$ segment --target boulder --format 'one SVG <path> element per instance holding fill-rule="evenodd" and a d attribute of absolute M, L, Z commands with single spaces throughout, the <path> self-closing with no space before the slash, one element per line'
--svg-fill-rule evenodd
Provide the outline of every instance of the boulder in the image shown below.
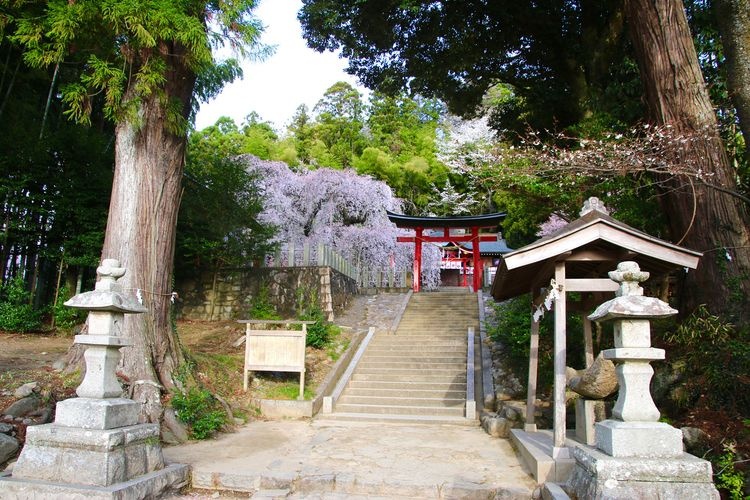
<path fill-rule="evenodd" d="M 680 428 L 683 438 L 683 442 L 685 449 L 688 453 L 701 455 L 706 449 L 709 438 L 708 434 L 700 428 L 692 427 L 683 427 Z"/>
<path fill-rule="evenodd" d="M 3 434 L 12 435 L 13 432 L 15 428 L 12 425 L 5 423 L 0 422 L 0 434 Z"/>
<path fill-rule="evenodd" d="M 19 447 L 18 441 L 14 438 L 5 434 L 0 434 L 0 464 L 5 462 L 12 458 L 15 454 Z"/>
<path fill-rule="evenodd" d="M 35 390 L 38 386 L 38 382 L 31 382 L 22 385 L 15 390 L 13 394 L 15 398 L 24 398 L 30 396 Z"/>
<path fill-rule="evenodd" d="M 481 418 L 482 427 L 487 433 L 493 437 L 502 438 L 507 438 L 509 435 L 511 427 L 511 422 L 505 418 L 491 415 L 486 415 Z"/>
<path fill-rule="evenodd" d="M 33 412 L 39 408 L 41 404 L 41 399 L 34 394 L 23 398 L 16 401 L 7 408 L 3 413 L 7 415 L 18 418 L 23 417 Z"/>
<path fill-rule="evenodd" d="M 575 371 L 575 376 L 571 376 L 568 381 L 568 387 L 575 392 L 589 399 L 602 399 L 612 394 L 617 390 L 618 386 L 614 363 L 610 360 L 604 359 L 600 352 L 589 369 Z M 572 371 L 568 371 L 568 375 L 572 375 Z"/>

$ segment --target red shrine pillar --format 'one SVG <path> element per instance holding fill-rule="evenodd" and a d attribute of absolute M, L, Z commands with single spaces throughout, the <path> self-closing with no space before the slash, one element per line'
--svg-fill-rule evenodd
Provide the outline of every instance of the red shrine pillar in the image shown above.
<path fill-rule="evenodd" d="M 418 227 L 414 229 L 416 233 L 414 241 L 415 245 L 415 251 L 413 269 L 413 292 L 420 292 L 420 286 L 421 263 L 423 228 Z"/>
<path fill-rule="evenodd" d="M 473 287 L 475 293 L 482 289 L 482 266 L 480 252 L 480 248 L 479 227 L 472 227 L 472 247 L 473 265 L 474 269 L 473 274 Z"/>

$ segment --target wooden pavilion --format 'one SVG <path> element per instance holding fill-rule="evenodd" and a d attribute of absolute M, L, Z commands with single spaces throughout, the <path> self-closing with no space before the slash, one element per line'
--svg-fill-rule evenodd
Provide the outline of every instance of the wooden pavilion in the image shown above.
<path fill-rule="evenodd" d="M 414 243 L 415 247 L 413 278 L 412 288 L 414 292 L 420 292 L 421 256 L 423 243 L 452 243 L 471 242 L 474 248 L 479 248 L 479 243 L 483 241 L 497 241 L 497 234 L 480 234 L 480 229 L 494 229 L 500 226 L 501 221 L 505 218 L 506 213 L 496 213 L 472 216 L 425 217 L 404 215 L 387 212 L 388 218 L 399 228 L 404 228 L 414 230 L 416 235 L 398 237 L 396 241 Z M 481 290 L 482 285 L 482 268 L 480 256 L 480 252 L 473 252 L 473 291 Z M 425 229 L 442 229 L 442 234 L 432 232 L 430 235 L 425 234 Z M 455 229 L 463 230 L 460 234 L 456 234 Z"/>
<path fill-rule="evenodd" d="M 551 447 L 552 477 L 536 477 L 541 482 L 547 479 L 561 480 L 562 463 L 569 467 L 570 454 L 566 444 L 566 319 L 568 303 L 567 292 L 580 292 L 582 299 L 576 306 L 583 314 L 583 328 L 586 369 L 593 363 L 594 357 L 591 324 L 586 315 L 617 290 L 618 285 L 607 277 L 607 272 L 614 269 L 619 261 L 636 261 L 642 270 L 650 272 L 653 279 L 679 269 L 695 269 L 702 254 L 677 246 L 644 233 L 612 218 L 597 198 L 590 198 L 585 204 L 580 217 L 557 231 L 535 242 L 504 255 L 492 286 L 491 294 L 497 302 L 531 292 L 532 308 L 540 308 L 545 301 L 554 300 L 554 352 L 553 427 Z M 540 315 L 532 317 L 531 330 L 526 423 L 524 432 L 515 432 L 514 437 L 537 433 L 534 415 L 536 396 Z M 529 436 L 529 441 L 538 444 L 543 436 Z"/>

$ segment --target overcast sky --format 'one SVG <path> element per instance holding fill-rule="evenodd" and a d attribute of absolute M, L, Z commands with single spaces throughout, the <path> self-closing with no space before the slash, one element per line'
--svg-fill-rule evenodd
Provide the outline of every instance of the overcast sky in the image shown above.
<path fill-rule="evenodd" d="M 265 120 L 273 123 L 279 131 L 283 131 L 298 106 L 304 103 L 311 110 L 326 90 L 337 81 L 346 81 L 356 86 L 356 78 L 345 73 L 346 61 L 331 53 L 319 53 L 308 48 L 303 40 L 301 28 L 296 16 L 302 4 L 297 0 L 262 0 L 256 12 L 266 29 L 261 40 L 266 44 L 276 46 L 276 53 L 264 62 L 243 61 L 244 78 L 226 86 L 218 97 L 210 102 L 202 105 L 196 119 L 196 129 L 201 129 L 214 124 L 220 116 L 230 116 L 239 126 L 250 112 L 255 111 Z M 360 92 L 366 91 L 359 86 Z"/>

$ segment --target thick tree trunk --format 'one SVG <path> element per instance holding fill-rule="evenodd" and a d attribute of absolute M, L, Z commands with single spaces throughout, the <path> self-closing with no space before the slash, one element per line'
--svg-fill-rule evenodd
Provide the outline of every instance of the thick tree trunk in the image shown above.
<path fill-rule="evenodd" d="M 186 138 L 184 134 L 174 134 L 169 130 L 167 112 L 156 96 L 142 101 L 139 110 L 138 123 L 122 122 L 116 127 L 115 171 L 102 258 L 117 258 L 127 270 L 122 282 L 127 291 L 134 295 L 139 291 L 148 312 L 140 315 L 126 315 L 122 332 L 134 345 L 123 349 L 120 374 L 128 381 L 132 398 L 142 404 L 141 419 L 148 422 L 159 422 L 163 412 L 161 401 L 162 392 L 174 387 L 173 371 L 184 360 L 175 332 L 171 329 L 170 315 L 176 223 L 180 200 Z M 171 71 L 167 73 L 166 97 L 181 100 L 183 104 L 186 117 L 195 78 L 191 71 L 181 66 L 176 55 L 168 58 Z M 178 54 L 179 50 L 170 46 L 169 54 Z"/>
<path fill-rule="evenodd" d="M 721 37 L 726 63 L 728 86 L 730 96 L 735 107 L 740 121 L 740 126 L 746 146 L 745 154 L 746 158 L 750 163 L 750 64 L 747 63 L 750 59 L 750 0 L 714 0 L 715 13 Z"/>
<path fill-rule="evenodd" d="M 702 159 L 701 169 L 706 175 L 706 183 L 675 177 L 662 179 L 663 192 L 661 199 L 673 239 L 686 247 L 705 252 L 697 270 L 689 273 L 684 283 L 682 313 L 689 313 L 699 304 L 706 303 L 712 311 L 745 321 L 750 313 L 748 298 L 750 294 L 750 232 L 747 208 L 735 197 L 706 185 L 710 184 L 732 192 L 737 190 L 736 176 L 729 162 L 722 142 L 718 134 L 717 122 L 700 70 L 681 0 L 626 0 L 626 14 L 644 88 L 649 118 L 657 125 L 669 125 L 678 134 L 694 135 L 696 139 L 675 147 L 684 158 Z"/>

